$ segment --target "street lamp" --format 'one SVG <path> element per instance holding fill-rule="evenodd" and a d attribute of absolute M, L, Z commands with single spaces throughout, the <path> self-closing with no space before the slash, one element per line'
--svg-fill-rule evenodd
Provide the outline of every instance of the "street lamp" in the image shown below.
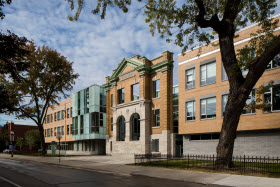
<path fill-rule="evenodd" d="M 62 138 L 62 136 L 60 132 L 58 132 L 56 137 L 59 141 L 59 164 L 60 162 L 60 141 Z"/>
<path fill-rule="evenodd" d="M 10 137 L 11 151 L 11 157 L 13 157 L 13 146 L 14 136 L 14 132 L 12 131 L 10 131 Z"/>

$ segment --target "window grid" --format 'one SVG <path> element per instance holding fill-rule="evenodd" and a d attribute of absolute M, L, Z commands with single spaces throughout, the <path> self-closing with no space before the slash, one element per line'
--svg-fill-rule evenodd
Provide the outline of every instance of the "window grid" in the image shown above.
<path fill-rule="evenodd" d="M 186 121 L 191 121 L 195 120 L 195 101 L 189 101 L 191 102 L 186 102 Z"/>
<path fill-rule="evenodd" d="M 190 89 L 195 88 L 195 68 L 193 68 L 186 71 L 186 89 Z"/>

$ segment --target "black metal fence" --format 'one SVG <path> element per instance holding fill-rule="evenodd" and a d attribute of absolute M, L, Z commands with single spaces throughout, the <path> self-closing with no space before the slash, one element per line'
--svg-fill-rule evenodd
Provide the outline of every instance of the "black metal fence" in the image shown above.
<path fill-rule="evenodd" d="M 165 154 L 135 154 L 135 165 L 154 166 L 164 167 L 181 168 L 187 169 L 192 168 L 198 168 L 210 170 L 229 171 L 236 171 L 242 173 L 252 173 L 263 174 L 276 175 L 280 176 L 280 158 L 276 157 L 268 157 L 246 156 L 237 156 L 231 157 L 234 165 L 232 168 L 222 167 L 218 167 L 216 163 L 217 157 L 216 155 L 185 155 L 178 157 L 173 155 Z M 218 158 L 219 160 L 223 160 L 223 158 Z"/>

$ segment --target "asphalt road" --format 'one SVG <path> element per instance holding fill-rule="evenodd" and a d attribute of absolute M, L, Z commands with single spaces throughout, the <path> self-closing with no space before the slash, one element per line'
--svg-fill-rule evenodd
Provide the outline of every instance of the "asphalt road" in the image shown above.
<path fill-rule="evenodd" d="M 180 181 L 162 179 L 139 176 L 122 175 L 120 174 L 99 172 L 95 171 L 75 169 L 54 165 L 49 165 L 41 163 L 32 162 L 20 161 L 5 159 L 0 159 L 0 187 L 50 187 L 54 186 L 59 187 L 75 187 L 102 186 L 120 186 L 124 187 L 129 186 L 155 186 L 164 187 L 171 186 L 182 187 L 180 186 L 189 187 L 195 187 L 206 186 L 204 185 L 191 183 Z"/>

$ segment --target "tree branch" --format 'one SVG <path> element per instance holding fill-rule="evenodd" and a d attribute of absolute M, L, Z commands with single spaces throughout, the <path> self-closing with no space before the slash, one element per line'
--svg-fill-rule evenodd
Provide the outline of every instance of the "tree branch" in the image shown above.
<path fill-rule="evenodd" d="M 195 19 L 198 24 L 201 28 L 205 28 L 210 27 L 214 29 L 215 31 L 219 33 L 221 31 L 220 28 L 220 23 L 221 23 L 217 15 L 218 14 L 213 14 L 210 20 L 207 20 L 203 17 L 206 15 L 206 11 L 202 0 L 195 0 L 196 3 L 199 9 L 199 15 L 196 16 Z"/>
<path fill-rule="evenodd" d="M 234 23 L 235 20 L 237 16 L 239 11 L 240 1 L 241 0 L 228 0 L 225 7 L 225 11 L 223 17 L 223 21 L 230 23 Z"/>
<path fill-rule="evenodd" d="M 257 82 L 265 70 L 267 65 L 270 63 L 271 59 L 273 59 L 280 51 L 280 35 L 279 35 L 273 39 L 266 47 L 263 53 L 253 61 L 251 66 L 250 66 L 248 74 L 242 87 L 251 90 L 253 87 Z M 251 84 L 252 88 L 250 86 Z"/>

